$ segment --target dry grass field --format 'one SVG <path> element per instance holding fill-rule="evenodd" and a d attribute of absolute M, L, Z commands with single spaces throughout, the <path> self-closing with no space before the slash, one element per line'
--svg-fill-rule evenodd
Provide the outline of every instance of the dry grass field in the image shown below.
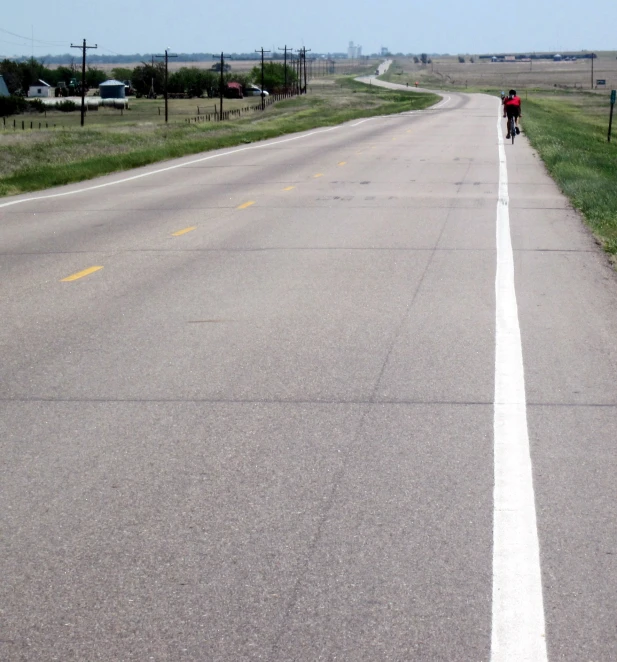
<path fill-rule="evenodd" d="M 411 84 L 416 81 L 425 86 L 477 89 L 494 88 L 507 89 L 513 87 L 518 90 L 531 89 L 576 89 L 591 90 L 591 59 L 578 59 L 574 62 L 568 61 L 555 62 L 551 60 L 534 60 L 527 62 L 498 62 L 494 63 L 476 59 L 474 63 L 470 63 L 467 56 L 465 63 L 460 63 L 457 57 L 435 58 L 431 64 L 423 65 L 414 63 L 412 58 L 403 58 L 397 57 L 386 77 L 393 82 L 407 82 Z M 599 53 L 594 62 L 594 88 L 596 79 L 606 79 L 606 90 L 617 88 L 617 60 L 615 52 Z"/>
<path fill-rule="evenodd" d="M 368 70 L 374 69 L 382 59 L 364 60 L 352 60 L 338 59 L 334 61 L 334 74 L 339 75 L 346 75 L 361 74 Z M 220 59 L 215 59 L 204 61 L 180 61 L 170 58 L 168 65 L 169 72 L 173 72 L 185 67 L 195 67 L 201 69 L 210 70 Z M 235 60 L 231 59 L 224 61 L 231 66 L 231 72 L 247 73 L 260 64 L 260 60 Z M 311 58 L 307 53 L 307 72 L 315 77 L 327 76 L 326 67 L 326 60 Z M 95 64 L 96 68 L 111 73 L 114 68 L 121 68 L 132 69 L 144 63 L 140 61 L 130 62 Z M 51 69 L 58 65 L 50 64 Z M 274 61 L 282 63 L 282 59 Z M 162 62 L 159 58 L 156 62 Z"/>

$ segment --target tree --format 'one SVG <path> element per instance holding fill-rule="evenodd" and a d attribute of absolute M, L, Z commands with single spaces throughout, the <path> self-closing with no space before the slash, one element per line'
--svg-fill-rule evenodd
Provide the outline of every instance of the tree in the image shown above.
<path fill-rule="evenodd" d="M 116 80 L 122 81 L 131 80 L 132 75 L 132 71 L 130 68 L 122 67 L 116 67 L 111 70 L 112 77 Z"/>
<path fill-rule="evenodd" d="M 265 89 L 272 92 L 283 91 L 285 87 L 285 69 L 284 64 L 276 62 L 268 62 L 264 64 L 264 73 L 263 84 Z M 250 79 L 261 86 L 262 76 L 261 64 L 253 68 L 250 73 Z M 288 64 L 287 69 L 287 83 L 288 87 L 294 85 L 298 78 L 294 68 Z"/>
<path fill-rule="evenodd" d="M 220 78 L 216 73 L 195 67 L 183 67 L 169 76 L 168 86 L 168 90 L 173 93 L 179 93 L 186 94 L 191 97 L 201 97 L 205 93 L 212 97 L 213 88 L 218 87 L 218 82 Z"/>
<path fill-rule="evenodd" d="M 421 63 L 423 64 L 427 64 L 428 58 L 427 54 L 426 53 L 422 53 L 420 57 Z"/>
<path fill-rule="evenodd" d="M 459 63 L 465 63 L 465 57 L 461 56 L 458 56 L 458 59 Z"/>
<path fill-rule="evenodd" d="M 414 56 L 413 59 L 415 64 L 418 64 L 420 61 L 418 57 L 416 56 Z"/>
<path fill-rule="evenodd" d="M 165 70 L 165 66 L 164 62 L 157 62 L 153 65 L 142 61 L 142 65 L 134 68 L 131 76 L 131 80 L 137 95 L 142 96 L 147 96 L 150 92 L 152 86 L 155 94 L 162 94 L 164 90 Z"/>
<path fill-rule="evenodd" d="M 108 79 L 108 75 L 104 71 L 100 70 L 95 67 L 88 66 L 85 77 L 86 83 L 87 88 L 93 88 L 98 87 L 102 83 Z"/>

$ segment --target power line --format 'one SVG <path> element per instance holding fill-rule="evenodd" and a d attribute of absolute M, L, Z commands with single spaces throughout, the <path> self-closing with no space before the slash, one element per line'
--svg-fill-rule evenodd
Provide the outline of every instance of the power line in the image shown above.
<path fill-rule="evenodd" d="M 36 42 L 40 44 L 51 45 L 65 45 L 66 43 L 65 41 L 61 42 L 52 41 L 36 39 L 22 35 L 0 28 L 0 32 L 11 35 L 11 36 L 26 40 L 28 42 Z"/>

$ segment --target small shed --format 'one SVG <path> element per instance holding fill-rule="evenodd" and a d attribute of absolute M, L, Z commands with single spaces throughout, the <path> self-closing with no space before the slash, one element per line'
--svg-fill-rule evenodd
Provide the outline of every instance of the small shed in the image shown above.
<path fill-rule="evenodd" d="M 2 75 L 0 75 L 0 97 L 5 97 L 10 96 L 10 94 L 7 86 Z"/>
<path fill-rule="evenodd" d="M 99 85 L 99 91 L 101 99 L 123 99 L 126 97 L 125 88 L 125 83 L 121 81 L 111 79 L 104 82 Z"/>
<path fill-rule="evenodd" d="M 237 98 L 242 99 L 244 96 L 242 86 L 239 82 L 227 82 L 225 89 L 225 96 L 228 98 Z"/>
<path fill-rule="evenodd" d="M 41 79 L 39 79 L 37 83 L 29 87 L 28 94 L 28 98 L 45 98 L 54 96 L 54 88 L 49 84 Z"/>

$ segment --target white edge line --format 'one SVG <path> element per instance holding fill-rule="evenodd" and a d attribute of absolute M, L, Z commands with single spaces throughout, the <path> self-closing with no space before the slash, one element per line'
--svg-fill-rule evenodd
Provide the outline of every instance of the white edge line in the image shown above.
<path fill-rule="evenodd" d="M 497 204 L 496 237 L 497 260 L 495 288 L 496 298 L 495 393 L 494 412 L 494 503 L 491 662 L 547 662 L 547 656 L 539 545 L 527 419 L 523 358 L 514 279 L 514 266 L 509 217 L 509 202 L 506 155 L 500 118 L 498 113 L 497 126 L 499 153 L 499 195 Z"/>

